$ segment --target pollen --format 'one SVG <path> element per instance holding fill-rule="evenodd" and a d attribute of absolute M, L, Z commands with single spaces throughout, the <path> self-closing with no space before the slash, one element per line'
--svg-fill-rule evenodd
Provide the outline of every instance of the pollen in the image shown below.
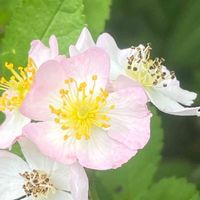
<path fill-rule="evenodd" d="M 175 74 L 172 70 L 169 74 L 163 69 L 163 65 L 164 60 L 163 58 L 159 58 L 151 59 L 151 52 L 152 48 L 151 48 L 150 44 L 147 44 L 146 48 L 140 45 L 137 47 L 131 47 L 132 49 L 131 55 L 127 58 L 127 64 L 126 71 L 128 75 L 139 82 L 145 87 L 150 87 L 155 86 L 161 83 L 163 87 L 167 87 L 166 80 L 173 79 L 175 78 Z"/>
<path fill-rule="evenodd" d="M 34 171 L 28 172 L 20 173 L 19 175 L 24 178 L 24 181 L 23 188 L 27 196 L 29 197 L 29 196 L 40 199 L 48 199 L 49 192 L 50 193 L 54 193 L 56 189 L 55 189 L 53 184 L 49 176 L 45 173 L 37 170 L 32 170 Z"/>
<path fill-rule="evenodd" d="M 37 68 L 33 60 L 29 59 L 28 65 L 25 67 L 18 67 L 18 69 L 15 69 L 13 64 L 11 63 L 5 63 L 5 67 L 10 71 L 12 75 L 9 79 L 4 78 L 6 77 L 1 77 L 0 80 L 0 91 L 4 91 L 0 97 L 0 111 L 10 110 L 11 111 L 16 108 L 20 107 L 24 99 L 32 84 L 34 76 L 36 72 Z"/>
<path fill-rule="evenodd" d="M 110 128 L 110 118 L 108 115 L 111 110 L 115 108 L 115 105 L 113 104 L 110 105 L 107 101 L 109 96 L 109 92 L 102 88 L 97 88 L 98 75 L 93 75 L 91 78 L 92 84 L 89 86 L 86 82 L 82 82 L 78 83 L 74 78 L 72 78 L 65 80 L 66 88 L 60 90 L 60 97 L 62 101 L 62 106 L 58 107 L 51 105 L 49 107 L 52 113 L 55 114 L 55 123 L 58 124 L 64 133 L 63 138 L 66 141 L 70 137 L 74 137 L 78 140 L 85 138 L 86 140 L 90 139 L 92 133 L 92 129 L 96 127 L 104 129 Z"/>

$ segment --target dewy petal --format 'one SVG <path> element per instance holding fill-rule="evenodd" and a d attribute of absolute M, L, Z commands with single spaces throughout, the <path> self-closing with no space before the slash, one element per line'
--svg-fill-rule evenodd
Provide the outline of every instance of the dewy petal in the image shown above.
<path fill-rule="evenodd" d="M 77 140 L 72 137 L 70 137 L 70 139 L 66 141 L 63 140 L 64 135 L 59 126 L 54 123 L 52 120 L 48 122 L 30 123 L 24 127 L 23 132 L 25 135 L 27 137 L 35 143 L 41 152 L 57 161 L 61 162 L 65 164 L 70 164 L 74 163 L 77 159 L 75 153 L 75 141 Z"/>
<path fill-rule="evenodd" d="M 77 163 L 75 163 L 70 166 L 71 170 L 70 169 L 71 181 L 71 187 L 72 195 L 74 200 L 88 200 L 88 195 L 89 185 L 87 176 L 84 169 Z"/>
<path fill-rule="evenodd" d="M 95 129 L 89 140 L 82 139 L 79 141 L 77 141 L 77 157 L 81 165 L 88 168 L 100 170 L 104 170 L 113 168 L 117 168 L 128 161 L 130 158 L 136 154 L 137 150 L 132 150 L 130 149 L 126 146 L 121 143 L 118 142 L 110 137 L 109 136 L 103 129 L 95 128 Z"/>
<path fill-rule="evenodd" d="M 25 195 L 25 193 L 22 187 L 24 181 L 22 177 L 18 174 L 20 173 L 29 170 L 28 166 L 27 165 L 22 159 L 15 155 L 11 153 L 4 151 L 0 151 L 0 187 L 0 199 L 5 200 L 11 200 L 16 199 Z"/>
<path fill-rule="evenodd" d="M 90 84 L 91 78 L 93 75 L 97 75 L 97 80 L 100 85 L 100 87 L 104 88 L 107 83 L 109 77 L 110 65 L 110 60 L 106 52 L 101 49 L 96 47 L 93 47 L 78 55 L 65 60 L 65 66 L 66 74 L 70 77 L 75 78 L 78 82 L 82 82 L 85 81 L 89 86 Z"/>
<path fill-rule="evenodd" d="M 91 47 L 95 46 L 95 44 L 91 35 L 89 31 L 86 27 L 84 27 L 79 37 L 75 46 L 76 48 L 79 52 L 83 52 Z M 70 56 L 78 55 L 77 54 L 76 50 L 75 52 L 74 49 L 73 44 L 72 46 L 70 46 L 69 50 Z"/>
<path fill-rule="evenodd" d="M 4 122 L 0 125 L 0 149 L 5 149 L 11 147 L 12 145 L 15 141 L 18 136 L 22 135 L 22 130 L 23 126 L 29 123 L 30 121 L 31 120 L 21 114 L 18 109 L 11 111 L 7 111 L 5 112 L 6 118 Z"/>
<path fill-rule="evenodd" d="M 26 116 L 34 120 L 39 121 L 43 121 L 47 120 L 51 118 L 52 114 L 49 108 L 49 105 L 53 103 L 55 104 L 59 103 L 57 99 L 58 96 L 59 98 L 59 90 L 63 88 L 64 86 L 64 81 L 66 77 L 65 73 L 63 69 L 62 63 L 54 60 L 51 60 L 42 65 L 38 70 L 35 77 L 32 87 L 29 92 L 26 96 L 24 101 L 21 107 L 21 112 Z"/>
<path fill-rule="evenodd" d="M 111 127 L 108 131 L 108 135 L 112 138 L 125 145 L 129 148 L 136 150 L 140 149 L 144 147 L 148 141 L 150 137 L 150 121 L 151 115 L 146 105 L 147 101 L 146 95 L 144 91 L 141 87 L 134 87 L 136 88 L 131 88 L 118 91 L 110 94 L 110 96 L 108 99 L 109 102 L 115 102 L 115 109 L 111 110 L 108 116 L 111 118 L 110 123 Z"/>
<path fill-rule="evenodd" d="M 154 88 L 150 88 L 152 89 L 147 89 L 147 92 L 150 99 L 153 104 L 160 110 L 166 113 L 175 115 L 192 116 L 200 116 L 200 107 L 184 107 L 175 100 L 174 99 L 169 97 L 170 96 L 165 95 L 159 91 L 158 91 Z"/>
<path fill-rule="evenodd" d="M 49 42 L 50 48 L 46 47 L 40 40 L 36 40 L 32 41 L 30 50 L 29 51 L 29 57 L 34 60 L 35 63 L 38 68 L 45 62 L 51 59 L 53 59 L 57 57 L 58 55 L 58 45 L 56 37 L 53 35 L 52 35 L 49 40 Z"/>

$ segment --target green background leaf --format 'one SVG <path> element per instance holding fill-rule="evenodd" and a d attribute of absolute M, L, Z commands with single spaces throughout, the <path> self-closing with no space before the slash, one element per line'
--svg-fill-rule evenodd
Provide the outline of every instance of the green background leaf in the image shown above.
<path fill-rule="evenodd" d="M 152 186 L 149 190 L 149 191 L 142 195 L 142 197 L 136 200 L 199 200 L 200 198 L 198 191 L 196 189 L 195 185 L 192 184 L 187 182 L 185 179 L 167 178 L 169 179 L 164 179 L 157 183 Z"/>
<path fill-rule="evenodd" d="M 84 4 L 84 12 L 86 17 L 86 21 L 90 30 L 92 33 L 94 37 L 96 37 L 103 31 L 105 27 L 105 23 L 108 19 L 110 15 L 110 9 L 112 1 L 113 0 L 83 0 Z"/>
<path fill-rule="evenodd" d="M 14 13 L 9 25 L 6 29 L 6 33 L 5 37 L 2 42 L 2 47 L 3 51 L 1 54 L 0 59 L 2 64 L 6 61 L 12 62 L 17 65 L 25 65 L 27 61 L 27 54 L 30 47 L 30 42 L 34 39 L 39 39 L 46 43 L 48 40 L 50 35 L 54 34 L 57 36 L 59 43 L 61 52 L 67 54 L 67 47 L 76 40 L 79 34 L 85 23 L 83 12 L 83 7 L 82 0 L 56 0 L 58 1 L 50 0 L 24 0 L 22 6 L 20 3 Z"/>

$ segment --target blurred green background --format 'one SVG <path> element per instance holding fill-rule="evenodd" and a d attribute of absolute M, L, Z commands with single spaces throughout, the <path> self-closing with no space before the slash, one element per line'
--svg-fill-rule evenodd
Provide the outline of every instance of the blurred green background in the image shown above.
<path fill-rule="evenodd" d="M 171 70 L 175 70 L 178 80 L 179 78 L 182 88 L 200 93 L 200 58 L 199 54 L 200 44 L 200 0 L 117 0 L 113 0 L 110 17 L 106 24 L 105 30 L 113 35 L 117 42 L 120 48 L 125 48 L 132 45 L 136 46 L 141 43 L 145 44 L 150 42 L 153 49 L 152 53 L 153 57 L 161 57 L 165 58 L 165 65 Z M 162 152 L 163 158 L 160 166 L 156 175 L 156 179 L 174 176 L 180 177 L 185 176 L 190 181 L 195 183 L 200 189 L 200 118 L 194 117 L 180 117 L 169 115 L 159 112 L 162 119 L 162 124 L 164 131 L 164 147 Z M 0 0 L 0 51 L 1 49 L 1 40 L 5 34 L 5 28 L 16 9 L 16 2 L 21 3 L 23 0 Z M 200 105 L 200 97 L 198 97 L 194 105 Z M 90 0 L 84 0 L 85 4 L 90 2 Z M 96 0 L 94 4 L 101 1 Z M 29 2 L 28 0 L 24 0 L 24 2 Z"/>
<path fill-rule="evenodd" d="M 112 34 L 115 38 L 120 48 L 125 48 L 132 45 L 136 46 L 141 43 L 145 44 L 150 42 L 153 48 L 152 53 L 153 56 L 165 58 L 165 65 L 170 69 L 176 71 L 176 77 L 180 80 L 182 88 L 200 93 L 200 0 L 140 0 L 114 0 L 112 6 L 110 19 L 107 23 L 106 27 L 106 31 Z M 170 175 L 184 173 L 191 179 L 195 181 L 200 185 L 200 175 L 198 165 L 200 165 L 200 118 L 194 117 L 178 117 L 161 113 L 159 113 L 162 118 L 162 123 L 164 130 L 163 166 L 158 173 L 165 173 Z M 194 105 L 200 105 L 200 97 L 199 95 Z"/>

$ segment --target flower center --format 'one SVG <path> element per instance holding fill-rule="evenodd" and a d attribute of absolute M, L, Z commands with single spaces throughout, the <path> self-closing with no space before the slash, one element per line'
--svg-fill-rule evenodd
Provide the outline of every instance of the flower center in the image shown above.
<path fill-rule="evenodd" d="M 155 58 L 153 61 L 150 57 L 151 48 L 149 44 L 148 43 L 146 47 L 140 46 L 136 47 L 132 47 L 132 51 L 130 56 L 127 59 L 127 66 L 126 70 L 128 75 L 129 75 L 134 79 L 138 81 L 145 87 L 151 87 L 156 85 L 162 82 L 163 83 L 162 87 L 166 87 L 167 85 L 164 81 L 169 79 L 173 79 L 175 78 L 175 74 L 172 70 L 170 73 L 164 70 L 162 63 L 163 63 L 164 59 L 160 58 Z"/>
<path fill-rule="evenodd" d="M 76 139 L 80 139 L 84 136 L 87 139 L 89 139 L 92 131 L 92 127 L 96 126 L 100 128 L 109 128 L 110 126 L 109 122 L 110 118 L 107 116 L 110 110 L 114 109 L 115 105 L 108 105 L 107 100 L 109 94 L 106 90 L 101 88 L 97 91 L 96 84 L 97 80 L 97 76 L 93 74 L 92 78 L 92 82 L 91 87 L 88 87 L 86 82 L 81 82 L 79 85 L 76 80 L 72 78 L 66 80 L 67 89 L 60 89 L 60 95 L 62 102 L 62 106 L 58 108 L 52 105 L 50 105 L 51 112 L 56 115 L 55 122 L 60 125 L 62 130 L 64 130 L 64 140 L 67 140 L 70 136 L 74 136 Z"/>
<path fill-rule="evenodd" d="M 23 186 L 23 188 L 27 196 L 31 196 L 40 199 L 47 199 L 49 194 L 50 193 L 54 193 L 55 191 L 55 189 L 50 178 L 47 174 L 40 171 L 34 170 L 31 172 L 27 172 L 27 171 L 22 174 L 19 175 L 23 177 L 25 182 Z"/>
<path fill-rule="evenodd" d="M 5 63 L 6 68 L 9 69 L 12 74 L 12 75 L 9 80 L 3 77 L 0 80 L 0 90 L 4 92 L 3 93 L 0 98 L 0 111 L 10 110 L 11 111 L 16 108 L 20 107 L 27 93 L 28 92 L 33 81 L 34 76 L 37 69 L 32 59 L 29 59 L 28 66 L 24 68 L 22 67 L 18 67 L 18 71 L 15 70 L 13 64 L 11 63 Z"/>

